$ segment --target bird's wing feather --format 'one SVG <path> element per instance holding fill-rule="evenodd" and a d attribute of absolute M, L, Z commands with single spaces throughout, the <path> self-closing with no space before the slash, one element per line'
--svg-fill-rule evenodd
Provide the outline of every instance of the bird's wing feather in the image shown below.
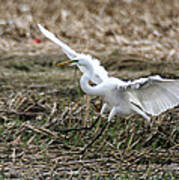
<path fill-rule="evenodd" d="M 127 93 L 127 97 L 129 98 L 129 101 L 137 105 L 144 111 L 152 115 L 158 115 L 163 112 L 176 106 L 179 105 L 179 80 L 176 80 L 164 79 L 159 76 L 151 76 L 147 78 L 143 78 L 136 80 L 132 82 L 128 82 L 126 86 L 122 89 Z"/>
<path fill-rule="evenodd" d="M 100 61 L 96 59 L 94 59 L 89 55 L 84 54 L 80 54 L 76 52 L 67 45 L 57 38 L 56 38 L 54 34 L 50 32 L 46 29 L 40 24 L 38 24 L 38 26 L 40 30 L 47 38 L 51 40 L 55 43 L 60 46 L 66 55 L 71 59 L 78 58 L 76 57 L 80 57 L 84 56 L 82 57 L 89 60 L 87 61 L 91 61 L 91 64 L 93 64 L 94 70 L 94 75 L 95 76 L 91 77 L 91 81 L 96 84 L 98 84 L 105 80 L 104 79 L 108 78 L 108 73 L 104 68 L 104 67 L 100 65 Z M 83 66 L 77 65 L 80 70 L 83 73 L 85 73 L 89 70 Z"/>
<path fill-rule="evenodd" d="M 67 45 L 61 41 L 57 38 L 56 38 L 54 34 L 50 32 L 46 29 L 40 24 L 38 24 L 38 26 L 41 32 L 49 39 L 61 47 L 65 54 L 71 59 L 72 59 L 78 56 L 78 53 L 77 53 Z"/>
<path fill-rule="evenodd" d="M 55 43 L 60 46 L 66 55 L 71 59 L 73 59 L 79 57 L 83 57 L 84 59 L 88 59 L 88 61 L 90 61 L 94 68 L 94 75 L 95 76 L 91 77 L 91 81 L 96 84 L 98 84 L 105 80 L 104 79 L 108 78 L 108 73 L 104 68 L 104 67 L 100 65 L 100 61 L 96 59 L 94 59 L 89 55 L 84 54 L 80 54 L 76 52 L 67 45 L 57 38 L 56 38 L 54 34 L 50 32 L 46 29 L 40 24 L 38 24 L 38 26 L 40 30 L 47 38 L 51 40 Z M 80 70 L 83 73 L 85 73 L 89 70 L 83 66 L 77 65 Z"/>

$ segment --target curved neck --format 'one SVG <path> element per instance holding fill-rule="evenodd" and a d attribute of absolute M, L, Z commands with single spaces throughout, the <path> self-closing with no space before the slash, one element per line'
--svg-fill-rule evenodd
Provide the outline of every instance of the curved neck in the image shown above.
<path fill-rule="evenodd" d="M 81 78 L 80 83 L 82 89 L 86 94 L 98 96 L 102 96 L 104 95 L 103 90 L 103 88 L 98 85 L 96 86 L 91 86 L 89 83 L 90 77 L 89 79 L 89 74 L 85 73 Z"/>
<path fill-rule="evenodd" d="M 88 62 L 87 69 L 85 73 L 88 77 L 93 77 L 94 75 L 94 68 L 92 63 Z M 87 79 L 90 80 L 90 79 L 91 78 Z"/>

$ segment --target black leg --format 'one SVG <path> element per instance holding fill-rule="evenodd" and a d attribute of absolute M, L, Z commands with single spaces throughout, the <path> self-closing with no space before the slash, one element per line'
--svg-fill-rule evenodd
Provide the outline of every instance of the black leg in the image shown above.
<path fill-rule="evenodd" d="M 80 153 L 80 154 L 84 154 L 88 148 L 94 144 L 98 138 L 102 135 L 106 128 L 108 124 L 108 121 L 106 121 L 104 125 L 98 135 L 85 147 Z"/>
<path fill-rule="evenodd" d="M 79 131 L 86 130 L 90 130 L 96 125 L 99 120 L 101 116 L 102 115 L 99 115 L 94 122 L 90 127 L 86 127 L 76 128 L 67 129 L 61 130 L 59 131 L 62 132 L 67 133 L 71 131 Z"/>

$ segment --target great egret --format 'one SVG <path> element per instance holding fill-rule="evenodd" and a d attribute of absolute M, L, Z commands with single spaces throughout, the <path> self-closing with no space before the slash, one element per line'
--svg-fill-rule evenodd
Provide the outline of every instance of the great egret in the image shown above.
<path fill-rule="evenodd" d="M 119 79 L 113 77 L 109 77 L 99 84 L 95 86 L 91 86 L 89 83 L 90 78 L 93 73 L 94 69 L 90 62 L 92 60 L 83 55 L 79 55 L 78 57 L 73 60 L 64 63 L 56 64 L 59 65 L 65 65 L 69 64 L 76 65 L 78 64 L 85 67 L 88 67 L 90 73 L 84 73 L 81 78 L 80 83 L 82 89 L 86 94 L 98 96 L 102 96 L 107 104 L 111 109 L 109 114 L 108 119 L 98 135 L 96 137 L 90 144 L 88 144 L 82 152 L 85 152 L 87 148 L 93 144 L 99 136 L 101 136 L 107 125 L 116 114 L 125 115 L 132 113 L 140 114 L 146 120 L 150 121 L 150 117 L 149 114 L 156 116 L 165 111 L 178 105 L 179 105 L 179 80 L 167 79 L 162 78 L 158 75 L 154 76 L 150 76 L 147 78 L 142 78 L 132 81 L 123 81 Z"/>
<path fill-rule="evenodd" d="M 154 76 L 150 76 L 146 78 L 142 78 L 132 81 L 123 81 L 119 79 L 112 77 L 108 77 L 106 71 L 98 64 L 93 63 L 93 60 L 91 56 L 82 54 L 78 54 L 72 50 L 66 45 L 57 39 L 56 39 L 54 35 L 44 29 L 39 24 L 39 27 L 44 34 L 49 38 L 61 46 L 65 53 L 72 51 L 68 57 L 72 60 L 58 64 L 58 66 L 65 65 L 69 64 L 78 66 L 83 73 L 81 78 L 80 83 L 82 89 L 86 94 L 98 96 L 102 96 L 106 103 L 102 109 L 102 113 L 109 107 L 110 111 L 108 119 L 103 127 L 100 132 L 93 141 L 84 148 L 83 152 L 85 152 L 88 147 L 92 145 L 95 141 L 103 132 L 107 125 L 116 114 L 127 115 L 133 113 L 139 114 L 146 120 L 150 121 L 150 115 L 156 116 L 165 111 L 179 105 L 179 80 L 161 78 L 159 75 Z M 91 80 L 101 79 L 101 81 L 98 81 L 95 86 L 91 86 L 89 82 Z M 107 76 L 102 76 L 96 67 L 100 67 Z M 99 78 L 93 78 L 97 76 Z"/>
<path fill-rule="evenodd" d="M 69 61 L 65 64 L 75 64 L 73 65 L 79 64 L 84 67 L 88 66 L 90 73 L 84 73 L 81 78 L 80 83 L 82 89 L 86 94 L 105 97 L 104 98 L 105 101 L 111 109 L 108 119 L 109 122 L 115 114 L 120 113 L 118 114 L 127 115 L 131 113 L 135 113 L 140 114 L 144 118 L 150 122 L 150 117 L 148 114 L 156 116 L 163 112 L 176 106 L 179 104 L 179 80 L 167 79 L 162 78 L 158 75 L 154 76 L 150 76 L 146 78 L 142 78 L 132 81 L 123 81 L 114 77 L 110 77 L 105 80 L 99 84 L 95 86 L 91 86 L 89 83 L 90 77 L 94 70 L 90 62 L 86 56 L 81 55 L 73 60 Z M 56 66 L 65 65 L 61 63 Z"/>

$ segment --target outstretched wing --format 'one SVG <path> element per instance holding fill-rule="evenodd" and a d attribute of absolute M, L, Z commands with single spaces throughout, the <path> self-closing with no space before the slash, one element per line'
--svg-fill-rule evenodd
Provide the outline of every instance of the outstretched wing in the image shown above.
<path fill-rule="evenodd" d="M 72 49 L 64 43 L 57 38 L 56 38 L 54 34 L 50 32 L 46 29 L 40 24 L 38 24 L 38 26 L 41 32 L 49 39 L 61 47 L 65 54 L 71 59 L 72 59 L 78 56 L 78 53 L 77 53 Z"/>
<path fill-rule="evenodd" d="M 147 78 L 143 78 L 130 82 L 127 83 L 123 90 L 126 91 L 128 97 L 130 102 L 137 105 L 144 111 L 152 115 L 158 115 L 163 112 L 176 106 L 179 105 L 179 80 L 164 79 L 159 76 L 151 76 Z"/>
<path fill-rule="evenodd" d="M 38 24 L 38 26 L 40 30 L 46 37 L 54 42 L 61 47 L 65 54 L 71 59 L 77 58 L 78 57 L 82 57 L 87 60 L 90 61 L 94 69 L 94 73 L 90 80 L 94 83 L 97 84 L 101 83 L 102 82 L 107 78 L 108 78 L 108 72 L 103 68 L 105 67 L 101 66 L 99 60 L 95 59 L 94 59 L 89 55 L 84 54 L 80 54 L 76 52 L 67 45 L 57 38 L 56 38 L 54 34 L 50 32 L 46 29 L 40 24 Z M 88 72 L 89 70 L 83 66 L 77 65 L 81 72 L 84 73 Z"/>

